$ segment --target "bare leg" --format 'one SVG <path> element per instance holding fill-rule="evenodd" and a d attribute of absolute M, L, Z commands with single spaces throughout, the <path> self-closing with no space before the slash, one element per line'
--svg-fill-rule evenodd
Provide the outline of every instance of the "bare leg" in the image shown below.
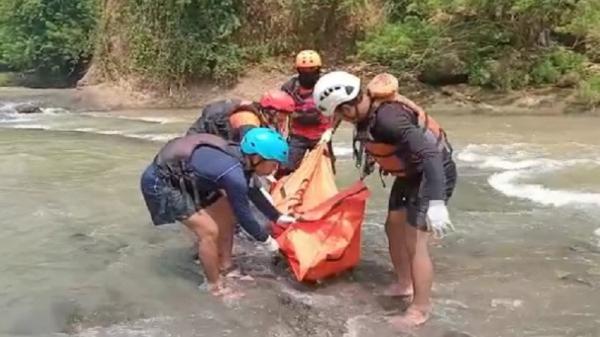
<path fill-rule="evenodd" d="M 222 197 L 212 205 L 206 209 L 206 213 L 210 215 L 219 225 L 218 249 L 219 261 L 219 268 L 222 272 L 231 269 L 232 265 L 232 255 L 233 241 L 234 227 L 236 220 L 227 198 Z"/>
<path fill-rule="evenodd" d="M 413 285 L 411 269 L 406 244 L 405 234 L 406 211 L 400 210 L 398 211 L 389 211 L 385 225 L 389 248 L 389 252 L 396 276 L 396 282 L 390 285 L 384 293 L 387 296 L 412 296 L 413 292 Z"/>
<path fill-rule="evenodd" d="M 182 221 L 186 227 L 193 231 L 196 235 L 198 240 L 198 248 L 199 258 L 203 267 L 209 286 L 215 289 L 219 288 L 219 265 L 218 248 L 219 226 L 205 211 L 201 211 L 194 214 L 186 220 Z"/>
<path fill-rule="evenodd" d="M 431 310 L 431 292 L 433 277 L 433 266 L 428 249 L 428 245 L 429 233 L 421 231 L 407 224 L 405 227 L 406 237 L 406 245 L 408 249 L 408 255 L 411 262 L 411 267 L 414 286 L 414 298 L 413 302 L 404 315 L 392 319 L 390 322 L 400 328 L 410 328 L 418 326 L 426 322 L 429 318 Z"/>

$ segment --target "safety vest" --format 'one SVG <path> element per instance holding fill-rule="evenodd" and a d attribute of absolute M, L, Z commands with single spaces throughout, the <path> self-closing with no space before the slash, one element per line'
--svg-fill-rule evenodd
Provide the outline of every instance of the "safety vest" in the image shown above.
<path fill-rule="evenodd" d="M 226 139 L 240 141 L 240 128 L 244 126 L 270 126 L 256 106 L 251 101 L 231 100 L 226 100 L 213 103 L 207 106 L 203 109 L 202 114 L 195 123 L 191 126 L 186 135 L 202 133 L 207 133 L 220 136 Z"/>
<path fill-rule="evenodd" d="M 441 151 L 447 151 L 451 152 L 451 148 L 447 140 L 446 134 L 440 125 L 419 106 L 415 103 L 406 97 L 401 95 L 397 91 L 398 83 L 396 78 L 389 74 L 380 74 L 373 79 L 367 87 L 367 91 L 372 101 L 369 114 L 373 122 L 379 108 L 387 104 L 397 104 L 405 110 L 410 112 L 414 117 L 415 124 L 420 128 L 427 138 L 436 144 Z M 382 171 L 397 176 L 405 176 L 407 172 L 407 165 L 402 158 L 398 157 L 398 149 L 396 144 L 391 144 L 375 141 L 369 131 L 372 125 L 369 125 L 364 136 L 359 141 L 363 143 L 365 153 L 377 163 Z"/>
<path fill-rule="evenodd" d="M 281 89 L 290 95 L 294 100 L 296 104 L 294 117 L 292 118 L 290 128 L 290 133 L 297 135 L 303 136 L 309 139 L 319 139 L 323 132 L 331 126 L 331 122 L 330 118 L 324 116 L 317 108 L 312 95 L 312 91 L 304 93 L 303 94 L 297 77 L 294 77 L 283 85 Z"/>
<path fill-rule="evenodd" d="M 178 181 L 178 185 L 180 179 L 194 179 L 191 176 L 191 170 L 188 166 L 192 154 L 198 147 L 205 146 L 211 147 L 242 161 L 242 155 L 235 143 L 233 143 L 218 136 L 206 133 L 200 133 L 176 138 L 171 140 L 164 145 L 155 158 L 154 163 L 161 169 L 163 173 Z"/>

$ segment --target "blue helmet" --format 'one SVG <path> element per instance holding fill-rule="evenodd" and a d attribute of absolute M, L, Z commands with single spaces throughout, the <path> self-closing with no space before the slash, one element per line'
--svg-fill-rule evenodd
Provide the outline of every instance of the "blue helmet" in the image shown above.
<path fill-rule="evenodd" d="M 269 128 L 257 127 L 248 131 L 244 136 L 241 142 L 241 149 L 243 153 L 249 155 L 256 154 L 267 160 L 274 160 L 284 164 L 288 162 L 288 144 L 281 134 Z"/>

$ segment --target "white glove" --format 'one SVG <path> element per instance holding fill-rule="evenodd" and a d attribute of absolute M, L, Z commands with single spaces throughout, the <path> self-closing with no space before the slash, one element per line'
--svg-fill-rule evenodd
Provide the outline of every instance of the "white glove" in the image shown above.
<path fill-rule="evenodd" d="M 430 200 L 429 203 L 429 207 L 427 213 L 427 220 L 428 230 L 433 232 L 435 237 L 442 238 L 449 232 L 455 230 L 450 220 L 448 211 L 445 202 L 442 200 Z"/>
<path fill-rule="evenodd" d="M 327 143 L 331 141 L 333 134 L 333 128 L 329 128 L 323 133 L 319 141 L 320 144 Z"/>
<path fill-rule="evenodd" d="M 297 219 L 294 217 L 286 214 L 282 214 L 277 220 L 277 224 L 283 225 L 287 226 L 297 222 Z"/>
<path fill-rule="evenodd" d="M 278 252 L 280 248 L 278 242 L 273 238 L 274 237 L 268 236 L 267 240 L 263 242 L 260 243 L 266 250 L 272 253 Z"/>

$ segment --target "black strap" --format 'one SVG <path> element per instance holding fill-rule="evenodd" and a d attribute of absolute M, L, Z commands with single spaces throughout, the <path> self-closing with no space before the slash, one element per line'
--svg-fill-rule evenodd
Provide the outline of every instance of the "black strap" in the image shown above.
<path fill-rule="evenodd" d="M 386 187 L 385 181 L 383 177 L 384 176 L 384 172 L 380 167 L 379 170 L 379 176 L 382 183 L 383 188 L 387 188 Z"/>
<path fill-rule="evenodd" d="M 337 159 L 333 150 L 333 146 L 332 141 L 329 141 L 327 144 L 327 148 L 332 165 L 332 169 L 335 176 L 336 173 L 336 161 Z"/>

